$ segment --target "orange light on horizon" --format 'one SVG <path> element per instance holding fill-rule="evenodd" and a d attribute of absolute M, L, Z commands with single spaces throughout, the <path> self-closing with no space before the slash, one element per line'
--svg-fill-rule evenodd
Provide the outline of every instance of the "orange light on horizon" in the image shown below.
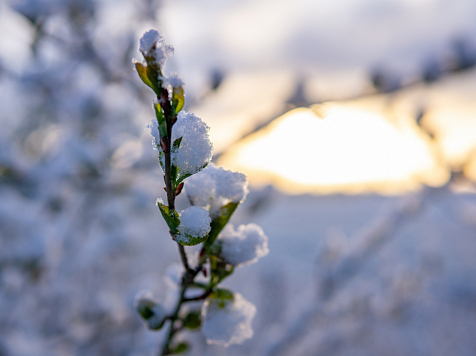
<path fill-rule="evenodd" d="M 448 178 L 448 171 L 439 164 L 428 138 L 420 132 L 414 121 L 402 114 L 389 117 L 385 114 L 358 106 L 328 103 L 311 109 L 300 108 L 291 111 L 276 120 L 266 128 L 257 132 L 231 147 L 220 159 L 218 163 L 230 169 L 241 171 L 248 175 L 251 184 L 259 185 L 273 183 L 279 188 L 290 193 L 377 192 L 391 194 L 418 189 L 422 184 L 435 185 L 443 184 Z"/>

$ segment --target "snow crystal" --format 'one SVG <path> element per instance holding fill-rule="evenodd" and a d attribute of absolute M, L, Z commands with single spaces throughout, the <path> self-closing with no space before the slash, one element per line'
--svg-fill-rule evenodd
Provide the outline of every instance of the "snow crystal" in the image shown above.
<path fill-rule="evenodd" d="M 238 266 L 255 263 L 258 259 L 268 254 L 268 238 L 257 224 L 240 225 L 236 231 L 235 231 L 232 225 L 228 225 L 222 230 L 215 243 L 219 248 L 221 250 L 220 255 L 226 262 L 234 266 Z"/>
<path fill-rule="evenodd" d="M 148 130 L 149 128 L 149 132 L 152 137 L 152 144 L 154 149 L 157 150 L 160 142 L 159 131 L 158 127 L 158 123 L 157 119 L 154 118 L 149 125 L 147 125 Z"/>
<path fill-rule="evenodd" d="M 166 311 L 164 307 L 154 299 L 151 291 L 140 291 L 136 296 L 134 304 L 135 308 L 141 316 L 146 322 L 150 330 L 156 330 L 160 328 L 163 324 L 165 320 L 166 315 Z"/>
<path fill-rule="evenodd" d="M 194 205 L 205 207 L 209 210 L 212 217 L 216 216 L 220 208 L 230 202 L 238 203 L 243 200 L 248 192 L 247 185 L 247 180 L 245 175 L 241 173 L 229 171 L 210 163 L 203 171 L 191 177 L 187 180 L 186 189 L 187 195 Z"/>
<path fill-rule="evenodd" d="M 204 166 L 208 164 L 212 156 L 212 144 L 208 136 L 209 127 L 199 118 L 192 113 L 181 111 L 177 117 L 177 121 L 174 125 L 172 131 L 172 142 L 181 137 L 182 139 L 179 149 L 172 152 L 172 163 L 178 167 L 178 178 L 188 175 L 194 174 L 200 171 Z"/>
<path fill-rule="evenodd" d="M 180 224 L 178 227 L 178 233 L 175 240 L 185 245 L 194 245 L 201 242 L 207 236 L 211 229 L 210 225 L 211 221 L 208 211 L 204 208 L 197 206 L 191 206 L 180 213 Z"/>
<path fill-rule="evenodd" d="M 170 87 L 174 88 L 183 87 L 185 84 L 182 78 L 176 73 L 172 73 L 167 77 L 163 77 L 163 82 L 165 87 Z"/>
<path fill-rule="evenodd" d="M 253 332 L 251 324 L 256 312 L 256 307 L 250 302 L 244 299 L 241 294 L 235 292 L 233 300 L 224 300 L 217 298 L 210 298 L 204 303 L 202 307 L 203 325 L 202 329 L 208 343 L 219 344 L 227 347 L 232 344 L 240 344 L 245 340 L 253 337 Z"/>
<path fill-rule="evenodd" d="M 140 40 L 140 45 L 139 49 L 145 57 L 153 57 L 157 64 L 162 68 L 164 67 L 167 59 L 174 54 L 174 50 L 173 46 L 165 44 L 163 36 L 156 30 L 152 29 L 145 33 Z"/>

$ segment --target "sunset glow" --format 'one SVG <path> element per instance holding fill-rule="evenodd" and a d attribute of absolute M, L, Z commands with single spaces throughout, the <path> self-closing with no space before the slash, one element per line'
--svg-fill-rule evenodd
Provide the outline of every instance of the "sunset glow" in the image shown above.
<path fill-rule="evenodd" d="M 264 184 L 272 182 L 285 191 L 294 193 L 311 192 L 351 192 L 376 191 L 386 193 L 395 193 L 417 189 L 421 184 L 438 185 L 446 181 L 448 172 L 437 163 L 430 140 L 419 132 L 415 122 L 403 115 L 388 117 L 374 110 L 368 110 L 347 105 L 326 104 L 309 109 L 296 109 L 282 116 L 266 128 L 255 133 L 233 147 L 221 157 L 219 164 L 229 168 L 244 171 L 249 177 L 252 184 Z"/>

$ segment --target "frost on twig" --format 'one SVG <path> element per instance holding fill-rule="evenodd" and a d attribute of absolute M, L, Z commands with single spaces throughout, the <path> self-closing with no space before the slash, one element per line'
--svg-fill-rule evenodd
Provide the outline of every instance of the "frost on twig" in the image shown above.
<path fill-rule="evenodd" d="M 167 195 L 167 204 L 159 198 L 157 204 L 173 238 L 178 244 L 181 259 L 183 266 L 178 269 L 173 282 L 167 281 L 169 291 L 165 293 L 167 299 L 161 304 L 155 302 L 149 294 L 140 296 L 136 303 L 136 309 L 151 329 L 159 329 L 168 321 L 168 330 L 161 352 L 161 356 L 185 352 L 190 347 L 184 342 L 177 343 L 176 334 L 184 328 L 194 330 L 203 324 L 203 331 L 209 343 L 217 343 L 225 346 L 242 342 L 253 335 L 251 323 L 256 311 L 256 307 L 241 296 L 217 287 L 221 282 L 233 273 L 234 267 L 255 262 L 268 253 L 267 237 L 257 225 L 240 226 L 236 232 L 232 227 L 226 228 L 227 223 L 238 206 L 244 199 L 248 191 L 246 177 L 240 173 L 228 171 L 209 163 L 212 157 L 212 144 L 209 138 L 209 127 L 193 113 L 183 111 L 185 95 L 183 90 L 184 82 L 177 74 L 164 75 L 163 68 L 168 57 L 173 54 L 173 47 L 166 45 L 159 32 L 152 30 L 144 34 L 140 42 L 140 48 L 146 63 L 135 62 L 136 69 L 142 81 L 158 94 L 154 105 L 156 117 L 148 127 L 153 138 L 153 147 L 158 151 L 159 161 L 164 173 L 165 188 Z M 185 184 L 191 206 L 179 214 L 175 209 L 175 197 L 181 193 Z M 204 243 L 192 269 L 184 246 L 193 246 Z M 184 303 L 205 301 L 200 314 L 192 311 L 184 316 Z M 165 308 L 172 297 L 175 301 L 173 308 Z M 198 278 L 201 271 L 205 280 Z"/>

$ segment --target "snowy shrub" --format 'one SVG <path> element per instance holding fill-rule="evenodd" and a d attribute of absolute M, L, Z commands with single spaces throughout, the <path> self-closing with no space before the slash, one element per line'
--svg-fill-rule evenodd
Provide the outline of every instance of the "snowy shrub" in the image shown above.
<path fill-rule="evenodd" d="M 233 213 L 247 195 L 247 180 L 243 174 L 226 170 L 210 163 L 213 148 L 208 135 L 209 127 L 193 113 L 182 111 L 184 104 L 184 81 L 176 74 L 165 75 L 163 71 L 167 58 L 173 54 L 173 47 L 166 44 L 158 31 L 150 30 L 140 39 L 140 49 L 146 62 L 134 61 L 136 68 L 141 80 L 157 94 L 157 100 L 154 104 L 156 118 L 149 126 L 154 148 L 158 151 L 159 161 L 164 173 L 167 202 L 159 198 L 157 204 L 174 240 L 178 245 L 183 266 L 172 265 L 168 272 L 166 298 L 162 304 L 155 301 L 150 293 L 141 294 L 136 298 L 135 308 L 151 330 L 159 330 L 168 322 L 168 331 L 163 344 L 161 356 L 185 352 L 190 347 L 186 342 L 177 340 L 176 336 L 181 329 L 195 330 L 202 326 L 207 342 L 226 345 L 241 343 L 253 335 L 251 324 L 256 311 L 255 306 L 236 293 L 217 287 L 223 280 L 232 274 L 235 267 L 253 263 L 268 253 L 267 237 L 257 225 L 240 226 L 236 231 L 230 226 L 226 226 Z M 184 184 L 191 206 L 179 213 L 175 208 L 175 199 L 183 190 Z M 184 247 L 202 244 L 196 263 L 192 265 Z M 201 313 L 183 308 L 185 303 L 204 301 Z"/>

